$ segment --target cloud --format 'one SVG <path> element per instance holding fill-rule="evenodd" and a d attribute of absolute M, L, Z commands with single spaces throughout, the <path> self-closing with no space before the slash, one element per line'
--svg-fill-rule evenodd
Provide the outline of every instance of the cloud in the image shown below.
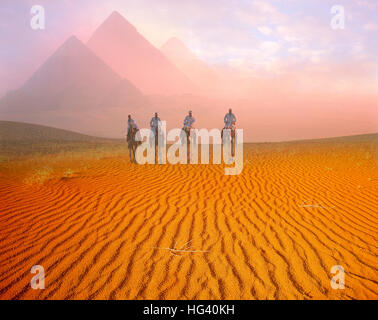
<path fill-rule="evenodd" d="M 367 31 L 378 31 L 378 23 L 367 23 L 363 25 L 363 29 Z"/>
<path fill-rule="evenodd" d="M 264 35 L 268 35 L 272 34 L 272 29 L 268 27 L 264 26 L 259 27 L 257 28 L 260 32 L 261 33 Z"/>
<path fill-rule="evenodd" d="M 46 33 L 31 33 L 28 22 L 31 0 L 21 0 L 17 1 L 3 0 L 2 6 L 0 39 L 3 47 L 8 49 L 0 51 L 0 66 L 4 66 L 4 76 L 0 80 L 0 93 L 10 86 L 14 88 L 27 78 L 65 38 L 73 33 L 85 41 L 99 24 L 114 10 L 118 10 L 149 40 L 158 48 L 170 37 L 175 36 L 179 38 L 202 59 L 209 64 L 226 65 L 256 73 L 260 72 L 261 76 L 289 73 L 293 70 L 304 73 L 315 68 L 324 70 L 340 63 L 354 70 L 353 76 L 357 77 L 358 69 L 363 76 L 376 78 L 375 67 L 369 74 L 365 72 L 365 67 L 377 64 L 378 44 L 373 37 L 377 29 L 376 11 L 378 7 L 377 0 L 361 0 L 354 2 L 339 1 L 344 6 L 347 15 L 346 30 L 336 31 L 330 28 L 330 7 L 334 4 L 332 0 L 309 0 L 305 1 L 295 0 L 207 0 L 180 1 L 174 0 L 113 0 L 93 2 L 89 0 L 75 1 L 71 0 L 53 1 L 41 0 L 40 3 L 46 6 L 48 17 L 46 21 Z"/>
<path fill-rule="evenodd" d="M 278 52 L 280 46 L 277 42 L 271 41 L 263 41 L 260 46 L 260 51 L 261 49 L 262 53 L 268 56 L 271 56 Z"/>

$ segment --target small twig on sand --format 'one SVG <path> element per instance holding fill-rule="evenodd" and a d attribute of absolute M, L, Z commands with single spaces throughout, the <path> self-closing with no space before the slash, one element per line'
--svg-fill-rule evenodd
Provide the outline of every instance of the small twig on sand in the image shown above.
<path fill-rule="evenodd" d="M 184 247 L 192 242 L 194 240 L 191 240 L 187 242 L 181 247 L 181 250 L 187 250 L 192 246 L 187 246 L 185 249 Z M 176 247 L 175 245 L 174 249 Z"/>
<path fill-rule="evenodd" d="M 328 207 L 320 205 L 321 204 L 305 204 L 306 201 L 303 201 L 303 204 L 298 205 L 301 207 L 308 208 L 324 208 L 322 209 L 331 208 L 335 208 L 335 206 Z"/>
<path fill-rule="evenodd" d="M 176 248 L 177 242 L 175 242 L 175 244 L 173 248 L 169 248 L 153 247 L 155 249 L 166 250 L 170 251 L 171 254 L 175 256 L 182 256 L 176 253 L 203 253 L 208 252 L 210 251 L 200 250 L 188 250 L 191 246 L 187 246 L 187 245 L 191 243 L 194 240 L 191 240 L 187 242 L 180 248 Z"/>

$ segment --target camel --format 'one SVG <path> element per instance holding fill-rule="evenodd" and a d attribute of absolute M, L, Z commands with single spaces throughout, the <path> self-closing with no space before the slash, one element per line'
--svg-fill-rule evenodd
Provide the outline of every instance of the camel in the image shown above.
<path fill-rule="evenodd" d="M 135 155 L 137 147 L 141 144 L 141 141 L 136 141 L 136 136 L 139 130 L 134 128 L 130 127 L 127 134 L 127 140 L 129 152 L 129 156 L 130 162 L 136 163 L 136 160 Z"/>

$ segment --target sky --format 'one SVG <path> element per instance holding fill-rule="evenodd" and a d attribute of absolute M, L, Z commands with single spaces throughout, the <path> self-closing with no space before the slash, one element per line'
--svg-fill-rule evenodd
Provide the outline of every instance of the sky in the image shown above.
<path fill-rule="evenodd" d="M 129 20 L 151 42 L 158 48 L 171 37 L 175 36 L 182 40 L 192 51 L 209 64 L 238 68 L 244 72 L 268 76 L 289 73 L 296 69 L 306 72 L 311 71 L 321 72 L 322 68 L 332 66 L 335 72 L 351 77 L 362 78 L 371 77 L 371 81 L 377 82 L 378 66 L 378 1 L 374 0 L 278 0 L 195 0 L 187 1 L 165 0 L 111 0 L 103 1 L 75 0 L 23 0 L 2 0 L 0 6 L 0 64 L 1 80 L 0 94 L 23 81 L 68 37 L 73 33 L 85 42 L 95 29 L 112 11 L 117 10 Z M 44 6 L 46 17 L 46 30 L 32 30 L 30 26 L 30 8 L 36 4 Z M 331 9 L 335 4 L 342 5 L 345 10 L 345 30 L 333 30 L 330 25 L 332 17 Z"/>
<path fill-rule="evenodd" d="M 0 5 L 0 96 L 21 86 L 42 63 L 73 33 L 85 43 L 97 27 L 115 10 L 119 12 L 131 23 L 155 46 L 159 47 L 171 37 L 178 37 L 200 58 L 208 64 L 224 72 L 237 70 L 240 77 L 252 78 L 264 87 L 284 88 L 293 92 L 299 91 L 326 98 L 329 93 L 350 101 L 350 97 L 359 97 L 368 104 L 377 103 L 378 81 L 378 0 L 194 0 L 98 0 L 1 0 Z M 45 30 L 33 30 L 30 26 L 30 8 L 37 3 L 45 8 L 46 20 Z M 345 29 L 332 29 L 331 24 L 332 17 L 331 8 L 335 5 L 342 5 L 345 13 Z"/>

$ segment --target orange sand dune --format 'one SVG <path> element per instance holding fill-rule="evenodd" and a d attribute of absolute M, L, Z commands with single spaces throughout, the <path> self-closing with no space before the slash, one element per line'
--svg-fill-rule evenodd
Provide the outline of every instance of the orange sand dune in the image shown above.
<path fill-rule="evenodd" d="M 40 184 L 27 184 L 16 178 L 17 172 L 0 174 L 0 299 L 319 299 L 378 299 L 377 250 L 377 155 L 374 143 L 345 140 L 244 145 L 244 170 L 240 176 L 224 176 L 223 166 L 211 165 L 132 165 L 126 156 L 114 156 L 89 161 L 87 166 L 67 177 L 52 177 Z M 46 273 L 46 289 L 33 291 L 30 286 L 31 275 L 30 270 L 33 265 L 43 265 Z M 335 290 L 330 287 L 331 269 L 336 264 L 345 268 L 345 290 Z"/>

